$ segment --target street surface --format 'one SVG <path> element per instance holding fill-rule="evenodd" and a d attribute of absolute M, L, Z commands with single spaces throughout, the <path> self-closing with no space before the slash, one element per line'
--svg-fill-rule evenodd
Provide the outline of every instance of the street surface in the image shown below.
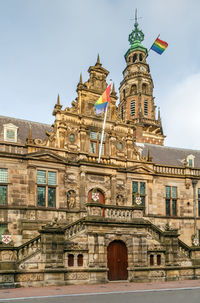
<path fill-rule="evenodd" d="M 55 287 L 55 286 L 50 287 L 7 289 L 0 289 L 0 303 L 16 302 L 23 303 L 23 302 L 30 303 L 94 303 L 151 303 L 200 303 L 200 280 L 188 281 L 167 282 L 147 283 L 134 283 L 122 282 L 120 283 L 116 282 L 104 284 L 88 285 L 72 285 Z"/>

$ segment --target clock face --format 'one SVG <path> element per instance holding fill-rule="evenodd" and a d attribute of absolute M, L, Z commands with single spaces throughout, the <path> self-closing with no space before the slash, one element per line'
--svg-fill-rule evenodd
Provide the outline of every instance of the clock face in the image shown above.
<path fill-rule="evenodd" d="M 146 72 L 146 68 L 143 66 L 141 66 L 140 69 L 140 71 L 145 72 Z"/>

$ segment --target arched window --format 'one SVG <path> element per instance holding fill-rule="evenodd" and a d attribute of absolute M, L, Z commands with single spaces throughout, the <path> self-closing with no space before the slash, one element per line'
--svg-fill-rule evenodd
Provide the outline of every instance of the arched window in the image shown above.
<path fill-rule="evenodd" d="M 148 102 L 146 99 L 144 102 L 144 115 L 148 116 Z"/>
<path fill-rule="evenodd" d="M 147 84 L 145 83 L 143 83 L 142 86 L 142 92 L 143 94 L 147 94 L 148 88 Z"/>
<path fill-rule="evenodd" d="M 68 257 L 68 265 L 69 267 L 74 266 L 74 255 L 73 254 L 69 254 Z"/>
<path fill-rule="evenodd" d="M 157 265 L 161 265 L 161 255 L 159 255 L 161 254 L 157 255 Z"/>
<path fill-rule="evenodd" d="M 131 116 L 135 116 L 135 101 L 131 101 L 130 104 L 130 110 Z"/>
<path fill-rule="evenodd" d="M 133 84 L 131 87 L 130 94 L 136 94 L 137 92 L 137 88 L 136 84 Z"/>
<path fill-rule="evenodd" d="M 143 55 L 141 53 L 139 56 L 139 60 L 142 61 L 143 59 Z"/>
<path fill-rule="evenodd" d="M 150 265 L 153 266 L 154 264 L 154 255 L 150 255 Z"/>
<path fill-rule="evenodd" d="M 79 254 L 77 258 L 77 262 L 78 266 L 83 266 L 83 255 L 81 254 Z"/>
<path fill-rule="evenodd" d="M 133 57 L 133 62 L 134 64 L 137 60 L 137 54 L 134 54 Z"/>
<path fill-rule="evenodd" d="M 123 93 L 123 100 L 126 96 L 126 93 L 124 88 Z"/>

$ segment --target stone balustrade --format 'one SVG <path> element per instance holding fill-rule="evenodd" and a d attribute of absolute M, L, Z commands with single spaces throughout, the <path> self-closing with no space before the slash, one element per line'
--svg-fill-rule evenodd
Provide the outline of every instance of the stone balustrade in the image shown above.
<path fill-rule="evenodd" d="M 138 206 L 136 205 L 131 207 L 127 206 L 106 205 L 105 205 L 91 202 L 87 204 L 87 208 L 88 216 L 97 217 L 101 217 L 105 219 L 109 219 L 119 221 L 123 221 L 128 222 L 135 218 L 142 218 L 143 214 L 143 208 L 142 206 Z"/>
<path fill-rule="evenodd" d="M 17 260 L 20 261 L 21 261 L 30 256 L 40 249 L 41 240 L 41 236 L 40 235 L 23 244 L 17 248 Z"/>

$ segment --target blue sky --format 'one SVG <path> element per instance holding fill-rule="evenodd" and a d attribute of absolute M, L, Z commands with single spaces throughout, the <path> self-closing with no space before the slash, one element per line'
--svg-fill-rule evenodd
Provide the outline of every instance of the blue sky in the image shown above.
<path fill-rule="evenodd" d="M 165 145 L 200 149 L 200 137 L 199 133 L 200 123 L 200 58 L 199 54 L 200 48 L 199 30 L 200 26 L 200 0 L 195 0 L 101 0 L 0 0 L 0 97 L 1 115 L 48 123 L 53 123 L 52 111 L 59 92 L 64 109 L 76 98 L 76 88 L 81 71 L 85 82 L 88 77 L 87 71 L 90 66 L 95 64 L 98 52 L 104 68 L 110 71 L 109 78 L 113 79 L 117 89 L 122 79 L 122 72 L 125 67 L 124 55 L 129 47 L 128 36 L 133 29 L 135 8 L 138 8 L 139 24 L 145 35 L 144 45 L 149 48 L 159 33 L 161 38 L 169 43 L 168 49 L 160 56 L 153 52 L 149 53 L 147 60 L 149 64 L 154 84 L 154 95 L 156 105 L 160 107 L 164 131 L 167 136 Z"/>

